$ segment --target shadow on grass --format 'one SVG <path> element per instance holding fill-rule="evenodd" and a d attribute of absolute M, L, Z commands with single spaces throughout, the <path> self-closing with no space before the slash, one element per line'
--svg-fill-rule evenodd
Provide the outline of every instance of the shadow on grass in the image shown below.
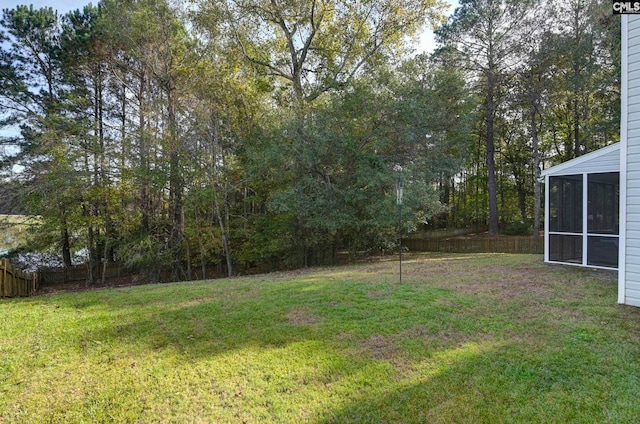
<path fill-rule="evenodd" d="M 624 367 L 625 363 L 606 364 L 596 355 L 576 357 L 570 349 L 547 349 L 523 355 L 521 347 L 513 344 L 499 345 L 469 343 L 448 351 L 441 351 L 430 366 L 417 366 L 417 374 L 410 381 L 378 387 L 318 421 L 322 424 L 355 423 L 557 423 L 636 423 L 640 413 L 640 404 L 636 401 L 640 393 L 640 370 L 636 359 L 633 367 Z M 637 348 L 633 347 L 625 352 L 637 356 Z"/>
<path fill-rule="evenodd" d="M 373 335 L 395 334 L 419 326 L 439 327 L 449 320 L 448 308 L 435 301 L 453 294 L 451 290 L 413 286 L 399 286 L 383 283 L 378 284 L 330 281 L 315 279 L 281 283 L 276 281 L 263 284 L 258 280 L 239 281 L 231 283 L 209 282 L 159 285 L 73 295 L 64 295 L 48 299 L 51 308 L 62 308 L 61 313 L 72 316 L 64 319 L 80 320 L 82 324 L 69 327 L 65 335 L 68 343 L 79 343 L 86 347 L 88 341 L 109 345 L 134 345 L 152 350 L 173 349 L 193 358 L 206 357 L 240 349 L 246 346 L 272 348 L 303 341 L 316 341 L 343 344 L 346 336 L 358 339 L 366 339 Z"/>

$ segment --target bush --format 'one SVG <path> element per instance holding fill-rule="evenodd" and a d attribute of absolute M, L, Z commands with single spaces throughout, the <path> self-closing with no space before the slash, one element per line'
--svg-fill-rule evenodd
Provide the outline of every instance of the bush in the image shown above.
<path fill-rule="evenodd" d="M 503 231 L 503 234 L 510 235 L 516 235 L 527 236 L 533 234 L 533 226 L 531 221 L 525 220 L 521 220 L 519 221 L 515 221 L 507 224 Z"/>

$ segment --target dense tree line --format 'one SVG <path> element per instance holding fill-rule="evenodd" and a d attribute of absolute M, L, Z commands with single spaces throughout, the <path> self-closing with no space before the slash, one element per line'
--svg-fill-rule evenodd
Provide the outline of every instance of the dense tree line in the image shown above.
<path fill-rule="evenodd" d="M 618 140 L 618 24 L 600 4 L 574 0 L 568 8 L 551 1 L 465 0 L 438 32 L 441 48 L 432 55 L 412 55 L 409 41 L 426 24 L 439 25 L 441 9 L 433 0 L 309 1 L 239 0 L 174 3 L 163 0 L 104 0 L 61 16 L 51 9 L 23 6 L 3 10 L 0 38 L 0 123 L 2 127 L 4 199 L 10 199 L 14 209 L 42 217 L 31 248 L 57 251 L 68 267 L 74 252 L 84 252 L 96 279 L 101 278 L 101 264 L 120 259 L 158 279 L 162 268 L 171 269 L 174 280 L 206 275 L 224 269 L 230 276 L 256 265 L 274 268 L 331 263 L 340 251 L 363 253 L 393 248 L 398 230 L 394 183 L 400 175 L 405 183 L 404 226 L 411 231 L 421 226 L 485 224 L 494 232 L 514 221 L 532 219 L 540 211 L 538 173 L 543 163 L 568 159 Z"/>
<path fill-rule="evenodd" d="M 460 0 L 460 6 L 436 34 L 450 58 L 449 63 L 458 65 L 467 72 L 466 80 L 477 95 L 479 114 L 474 133 L 477 138 L 476 152 L 465 168 L 457 194 L 473 201 L 457 202 L 453 209 L 463 208 L 456 214 L 455 225 L 468 220 L 487 222 L 491 233 L 498 232 L 499 225 L 518 219 L 533 220 L 533 230 L 536 235 L 540 227 L 540 184 L 538 180 L 541 166 L 566 161 L 619 140 L 620 20 L 610 12 L 610 3 L 598 0 L 571 0 L 563 2 L 551 0 Z M 474 218 L 471 210 L 480 211 Z"/>

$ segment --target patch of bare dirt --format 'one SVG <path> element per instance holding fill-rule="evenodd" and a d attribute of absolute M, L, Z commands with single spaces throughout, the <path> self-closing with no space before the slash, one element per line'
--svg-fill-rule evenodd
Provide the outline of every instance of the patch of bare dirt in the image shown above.
<path fill-rule="evenodd" d="M 547 297 L 551 295 L 556 291 L 554 286 L 548 282 L 548 280 L 540 269 L 517 269 L 512 267 L 502 266 L 488 266 L 473 272 L 469 271 L 458 284 L 454 284 L 453 288 L 460 293 L 477 295 L 482 294 L 490 294 L 494 296 L 498 299 L 505 300 L 526 296 L 531 297 Z"/>
<path fill-rule="evenodd" d="M 419 325 L 411 329 L 401 332 L 401 336 L 405 337 L 420 338 L 428 336 L 433 334 L 423 325 Z"/>
<path fill-rule="evenodd" d="M 427 345 L 432 346 L 437 345 L 441 347 L 460 346 L 464 343 L 470 340 L 468 336 L 454 328 L 450 328 L 445 330 L 441 330 L 437 332 L 430 331 L 428 328 L 422 325 L 419 325 L 403 332 L 398 335 L 403 338 L 409 338 L 421 340 Z"/>
<path fill-rule="evenodd" d="M 290 324 L 295 325 L 310 325 L 318 323 L 322 321 L 322 318 L 312 313 L 305 308 L 299 307 L 300 308 L 295 308 L 288 312 L 285 316 Z"/>
<path fill-rule="evenodd" d="M 371 337 L 362 343 L 362 348 L 363 352 L 372 358 L 394 362 L 398 353 L 398 349 L 393 339 L 392 338 L 380 335 L 372 335 Z"/>
<path fill-rule="evenodd" d="M 200 298 L 187 301 L 176 304 L 171 306 L 168 310 L 173 311 L 183 309 L 185 308 L 196 307 L 206 303 L 210 303 L 216 300 L 214 298 L 206 297 L 202 297 L 204 298 Z"/>
<path fill-rule="evenodd" d="M 378 299 L 383 298 L 388 296 L 388 292 L 383 290 L 375 290 L 367 292 L 367 298 L 372 299 Z"/>

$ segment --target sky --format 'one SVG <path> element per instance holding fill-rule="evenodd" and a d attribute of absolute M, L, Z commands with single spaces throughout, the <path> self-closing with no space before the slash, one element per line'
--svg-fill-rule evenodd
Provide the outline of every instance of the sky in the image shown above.
<path fill-rule="evenodd" d="M 58 11 L 61 15 L 71 10 L 79 9 L 90 2 L 97 3 L 97 0 L 30 0 L 21 1 L 19 0 L 0 0 L 0 9 L 13 8 L 17 5 L 22 4 L 32 4 L 34 8 L 51 7 Z M 419 45 L 417 47 L 417 52 L 431 52 L 435 47 L 435 43 L 433 33 L 431 30 L 426 30 L 420 37 Z M 457 0 L 445 0 L 451 5 L 448 14 L 452 14 L 455 5 L 459 4 Z"/>
<path fill-rule="evenodd" d="M 35 8 L 48 7 L 52 7 L 60 13 L 65 13 L 71 10 L 78 9 L 89 3 L 91 1 L 77 0 L 28 0 L 24 1 L 10 0 L 2 0 L 0 3 L 2 9 L 9 8 L 13 8 L 17 5 L 25 4 L 27 5 L 32 4 Z"/>

